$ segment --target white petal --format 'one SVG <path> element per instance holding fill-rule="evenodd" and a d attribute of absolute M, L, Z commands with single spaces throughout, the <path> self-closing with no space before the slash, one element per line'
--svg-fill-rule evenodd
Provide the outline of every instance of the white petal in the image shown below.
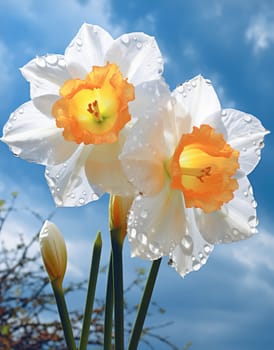
<path fill-rule="evenodd" d="M 68 47 L 65 52 L 65 56 L 67 64 L 68 69 L 71 74 L 74 78 L 79 78 L 84 79 L 87 74 L 91 71 L 93 66 L 96 65 L 100 66 L 104 65 L 107 61 L 105 57 L 106 52 L 113 42 L 113 40 L 109 33 L 100 27 L 95 25 L 90 25 L 85 23 L 81 27 L 79 31 Z"/>
<path fill-rule="evenodd" d="M 256 203 L 253 194 L 252 188 L 246 176 L 238 180 L 239 188 L 234 194 L 234 199 L 224 205 L 221 210 L 208 214 L 203 213 L 202 210 L 196 210 L 196 216 L 197 224 L 202 235 L 208 242 L 215 243 L 228 243 L 241 240 L 249 237 L 257 232 L 256 225 L 257 225 L 256 208 Z"/>
<path fill-rule="evenodd" d="M 182 239 L 180 243 L 176 246 L 174 250 L 170 256 L 170 263 L 181 276 L 185 276 L 189 272 L 198 270 L 206 263 L 209 256 L 213 249 L 213 245 L 209 244 L 202 236 L 199 230 L 195 221 L 194 213 L 193 209 L 186 209 L 187 221 L 187 225 L 185 234 Z"/>
<path fill-rule="evenodd" d="M 76 147 L 74 143 L 65 141 L 62 135 L 62 129 L 57 128 L 53 118 L 41 113 L 34 105 L 32 101 L 30 101 L 19 107 L 10 117 L 4 128 L 3 133 L 2 141 L 8 144 L 12 152 L 16 155 L 27 160 L 46 165 L 59 163 L 64 161 L 69 157 Z"/>
<path fill-rule="evenodd" d="M 124 172 L 121 162 L 118 158 L 121 151 L 122 144 L 123 142 L 120 137 L 118 142 L 111 144 L 107 144 L 97 145 L 92 149 L 86 162 L 85 167 L 87 177 L 91 184 L 96 184 L 102 191 L 122 196 L 126 196 L 133 195 L 133 187 L 129 182 Z"/>
<path fill-rule="evenodd" d="M 253 170 L 258 163 L 260 159 L 261 150 L 264 145 L 263 141 L 265 136 L 268 132 L 262 125 L 260 121 L 255 117 L 249 114 L 232 109 L 225 109 L 222 114 L 224 115 L 223 120 L 225 126 L 227 130 L 227 142 L 234 148 L 240 151 L 240 155 L 239 160 L 240 164 L 240 168 L 243 173 L 247 175 Z"/>
<path fill-rule="evenodd" d="M 59 89 L 63 84 L 65 80 L 70 79 L 70 76 L 66 68 L 64 56 L 60 55 L 55 55 L 50 55 L 37 57 L 29 62 L 25 66 L 21 68 L 21 71 L 26 80 L 30 82 L 30 94 L 32 99 L 41 96 L 48 94 L 53 95 L 59 95 Z"/>
<path fill-rule="evenodd" d="M 166 149 L 163 126 L 161 120 L 161 118 L 157 119 L 155 114 L 148 114 L 143 118 L 138 120 L 129 134 L 121 155 L 120 156 L 125 172 L 129 180 L 139 192 L 146 194 L 153 194 L 160 191 L 164 185 L 166 176 L 164 166 L 164 160 L 167 158 L 165 153 Z"/>
<path fill-rule="evenodd" d="M 154 196 L 138 196 L 134 201 L 128 217 L 128 236 L 131 247 L 132 256 L 137 256 L 146 259 L 156 259 L 165 255 L 169 255 L 170 251 L 181 241 L 185 231 L 185 216 L 182 196 L 180 192 L 178 191 L 171 190 L 168 182 L 161 192 Z"/>
<path fill-rule="evenodd" d="M 166 105 L 170 97 L 170 92 L 168 86 L 163 79 L 156 79 L 158 80 L 149 81 L 135 87 L 135 99 L 129 103 L 129 111 L 134 121 L 138 119 L 144 118 L 148 113 L 152 113 L 157 114 L 160 108 L 160 113 L 162 109 Z"/>
<path fill-rule="evenodd" d="M 128 78 L 129 82 L 133 83 L 135 86 L 143 82 L 158 79 L 163 71 L 163 60 L 157 44 L 154 38 L 143 33 L 132 33 L 128 34 L 125 34 L 115 40 L 106 55 L 106 60 L 118 65 L 123 75 Z"/>
<path fill-rule="evenodd" d="M 72 156 L 64 163 L 50 167 L 47 167 L 45 174 L 47 180 L 56 204 L 58 206 L 65 206 L 69 207 L 74 206 L 81 206 L 98 199 L 102 192 L 95 186 L 91 186 L 85 174 L 85 164 L 88 157 L 93 146 L 87 146 L 80 144 Z"/>
<path fill-rule="evenodd" d="M 215 128 L 221 133 L 223 130 L 221 116 L 221 107 L 218 98 L 214 89 L 210 82 L 201 76 L 197 76 L 191 80 L 186 82 L 175 89 L 172 94 L 174 98 L 174 106 L 178 131 L 180 134 L 192 131 L 192 126 L 199 126 L 202 124 L 208 124 Z"/>

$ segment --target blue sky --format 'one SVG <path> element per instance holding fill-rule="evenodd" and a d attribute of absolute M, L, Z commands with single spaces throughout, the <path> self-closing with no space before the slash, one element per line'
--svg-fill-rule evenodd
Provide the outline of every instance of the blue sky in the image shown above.
<path fill-rule="evenodd" d="M 164 76 L 172 89 L 178 84 L 200 73 L 213 82 L 223 107 L 232 107 L 252 114 L 260 118 L 267 130 L 274 130 L 274 110 L 272 106 L 274 98 L 274 4 L 272 0 L 227 1 L 223 0 L 190 1 L 174 0 L 143 1 L 99 0 L 51 0 L 47 1 L 31 0 L 0 0 L 0 128 L 4 125 L 10 113 L 18 106 L 29 99 L 29 88 L 18 69 L 35 56 L 50 53 L 62 53 L 83 22 L 97 24 L 103 27 L 116 37 L 126 32 L 142 31 L 156 37 L 165 59 Z M 274 136 L 272 132 L 266 139 L 261 161 L 250 178 L 258 204 L 259 234 L 245 242 L 217 246 L 205 267 L 183 279 L 167 266 L 167 260 L 163 262 L 153 297 L 168 311 L 165 315 L 151 320 L 153 324 L 170 320 L 175 321 L 174 326 L 161 331 L 180 347 L 189 340 L 193 341 L 192 349 L 244 350 L 273 349 L 274 344 L 273 326 L 274 322 L 274 236 L 272 231 L 274 170 L 273 161 Z M 102 228 L 105 239 L 103 262 L 108 255 L 107 218 L 107 196 L 99 201 L 82 208 L 69 209 L 65 208 L 56 209 L 55 221 L 63 232 L 67 242 L 70 260 L 68 278 L 83 278 L 89 263 L 89 244 L 98 228 Z M 15 158 L 4 144 L 0 144 L 0 197 L 6 197 L 9 192 L 17 190 L 21 193 L 19 205 L 31 207 L 46 215 L 55 207 L 46 184 L 43 167 Z M 17 232 L 34 232 L 38 224 L 25 215 L 14 216 L 12 223 L 6 227 L 5 238 L 11 245 Z M 129 246 L 125 245 L 125 280 L 129 282 L 136 266 L 150 267 L 147 263 L 129 257 Z M 133 302 L 138 302 L 138 290 L 132 297 Z"/>

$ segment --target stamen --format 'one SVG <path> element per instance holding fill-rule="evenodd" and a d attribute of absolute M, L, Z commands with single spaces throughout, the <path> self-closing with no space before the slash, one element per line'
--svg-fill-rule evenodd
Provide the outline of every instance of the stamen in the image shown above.
<path fill-rule="evenodd" d="M 238 183 L 234 176 L 239 166 L 238 160 L 239 156 L 239 152 L 233 149 L 225 140 L 222 134 L 216 133 L 214 129 L 208 125 L 201 125 L 200 128 L 194 127 L 192 133 L 183 135 L 175 151 L 170 163 L 171 187 L 181 190 L 184 194 L 186 206 L 188 208 L 194 207 L 203 209 L 207 213 L 219 210 L 223 204 L 229 202 L 233 197 L 233 193 L 238 187 Z"/>

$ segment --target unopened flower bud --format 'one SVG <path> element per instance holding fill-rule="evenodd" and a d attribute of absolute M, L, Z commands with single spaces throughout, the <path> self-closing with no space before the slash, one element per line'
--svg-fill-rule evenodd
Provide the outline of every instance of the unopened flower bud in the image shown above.
<path fill-rule="evenodd" d="M 67 262 L 67 254 L 66 247 L 64 239 L 59 230 L 55 224 L 46 220 L 40 232 L 39 239 L 41 253 L 43 260 L 45 268 L 49 276 L 50 282 L 54 281 L 58 282 L 61 286 L 65 274 Z"/>
<path fill-rule="evenodd" d="M 125 197 L 113 195 L 110 196 L 109 208 L 109 212 L 110 228 L 112 231 L 115 230 L 120 233 L 119 234 L 119 238 L 122 243 L 126 235 L 127 225 L 127 220 L 128 212 L 131 206 L 133 199 L 133 197 Z"/>

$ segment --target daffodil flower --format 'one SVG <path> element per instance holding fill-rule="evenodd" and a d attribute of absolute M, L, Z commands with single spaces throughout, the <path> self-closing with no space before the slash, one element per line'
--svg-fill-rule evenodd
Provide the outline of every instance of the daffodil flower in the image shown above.
<path fill-rule="evenodd" d="M 82 205 L 97 199 L 105 191 L 120 195 L 127 195 L 133 190 L 122 169 L 118 156 L 127 134 L 127 126 L 144 114 L 146 103 L 152 104 L 143 91 L 143 84 L 153 85 L 155 80 L 160 78 L 163 68 L 163 60 L 155 39 L 143 33 L 135 33 L 125 34 L 116 39 L 112 38 L 108 32 L 96 25 L 84 24 L 66 49 L 64 55 L 51 54 L 33 59 L 20 70 L 30 85 L 31 101 L 22 105 L 12 114 L 4 128 L 2 141 L 8 144 L 13 153 L 23 158 L 46 166 L 45 175 L 57 206 L 73 206 Z"/>
<path fill-rule="evenodd" d="M 251 115 L 232 109 L 221 109 L 219 100 L 210 81 L 198 76 L 179 86 L 172 93 L 168 104 L 155 104 L 147 113 L 147 117 L 137 122 L 126 142 L 120 158 L 128 177 L 139 193 L 132 205 L 128 219 L 128 235 L 133 255 L 152 260 L 166 255 L 170 257 L 170 263 L 182 277 L 191 271 L 196 270 L 205 264 L 215 243 L 226 243 L 241 240 L 251 236 L 257 232 L 256 202 L 247 176 L 259 162 L 264 136 L 267 132 L 258 119 Z M 166 93 L 159 100 L 164 100 Z"/>

